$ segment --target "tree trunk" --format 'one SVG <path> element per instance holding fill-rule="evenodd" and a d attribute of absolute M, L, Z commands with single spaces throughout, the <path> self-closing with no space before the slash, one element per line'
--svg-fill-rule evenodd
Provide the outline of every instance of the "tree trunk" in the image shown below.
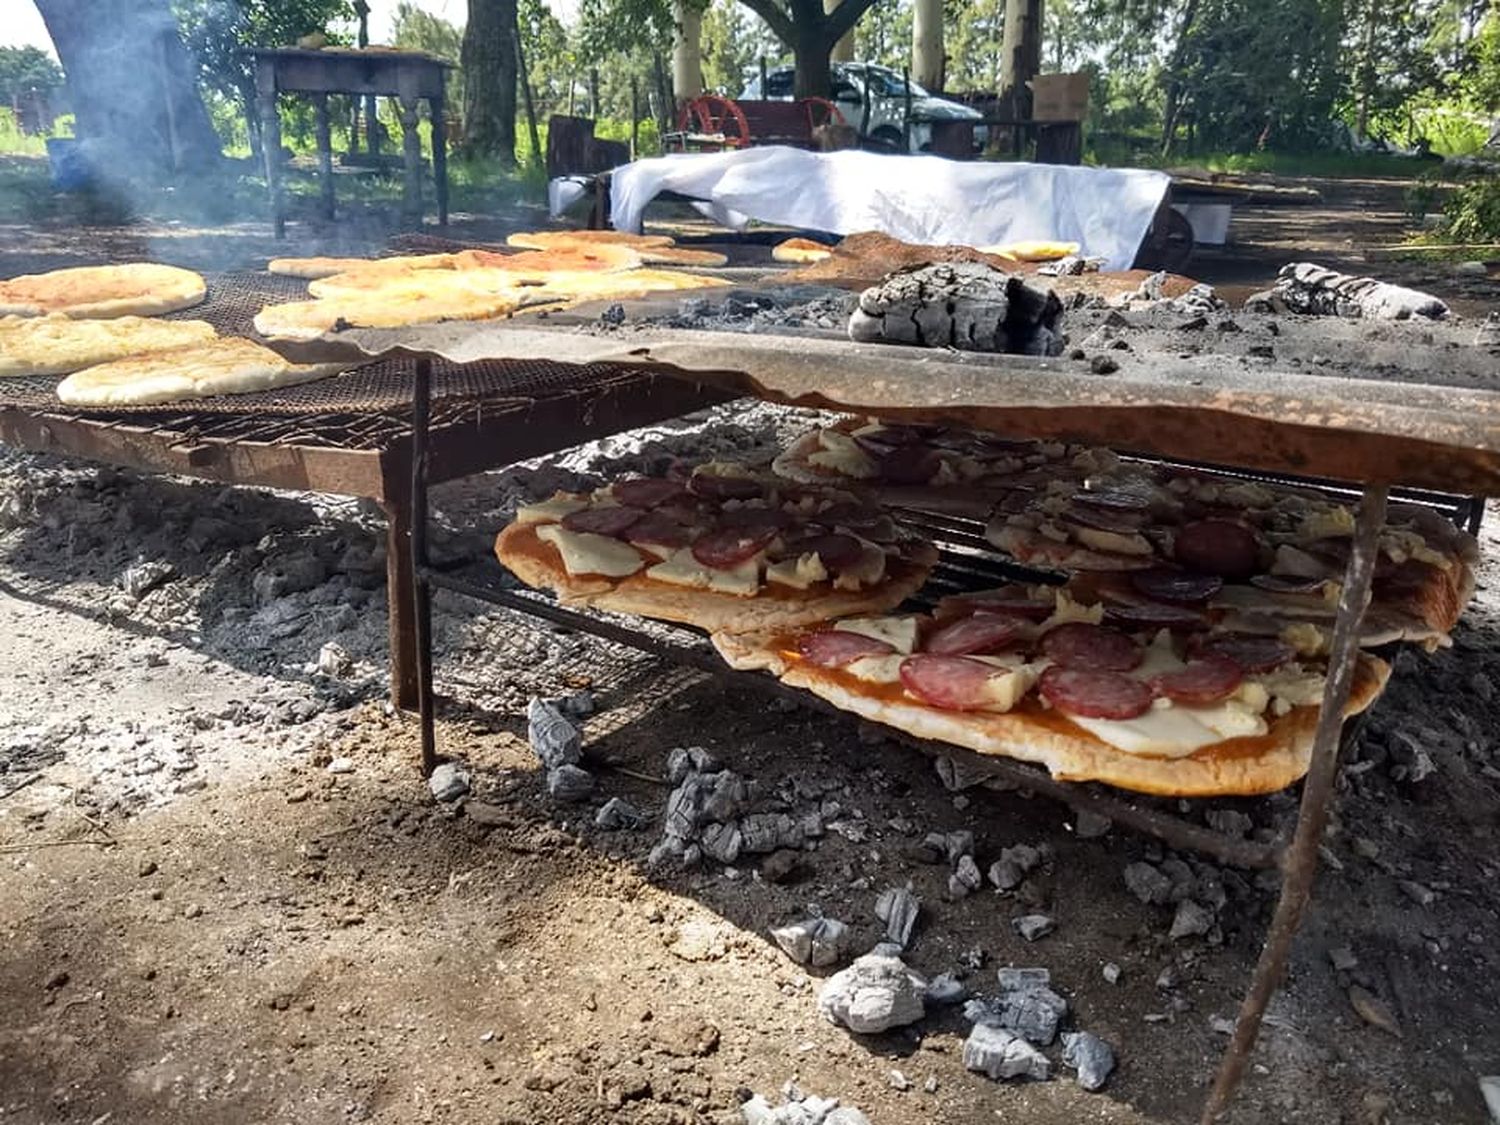
<path fill-rule="evenodd" d="M 79 138 L 99 175 L 159 178 L 164 174 L 211 171 L 221 160 L 221 145 L 197 89 L 191 63 L 166 0 L 36 0 L 66 75 Z"/>
<path fill-rule="evenodd" d="M 518 67 L 515 49 L 518 29 L 516 0 L 469 0 L 467 24 L 462 43 L 460 59 L 464 74 L 464 114 L 466 147 L 472 154 L 495 157 L 513 165 L 515 158 Z"/>
<path fill-rule="evenodd" d="M 1196 16 L 1199 0 L 1188 0 L 1179 29 L 1177 41 L 1168 68 L 1169 79 L 1164 116 L 1162 143 L 1162 155 L 1170 155 L 1174 142 L 1184 94 L 1181 70 L 1186 64 L 1190 41 L 1190 35 Z"/>
<path fill-rule="evenodd" d="M 691 100 L 703 92 L 701 57 L 702 11 L 689 0 L 674 0 L 673 9 L 674 38 L 672 60 L 673 84 L 675 95 L 679 102 Z"/>
<path fill-rule="evenodd" d="M 913 7 L 913 29 L 911 78 L 916 84 L 937 92 L 941 91 L 943 83 L 944 42 L 943 29 L 943 0 L 915 0 Z"/>
<path fill-rule="evenodd" d="M 1001 56 L 1000 99 L 1019 112 L 1029 104 L 1027 84 L 1040 70 L 1040 43 L 1041 0 L 1006 0 Z"/>
<path fill-rule="evenodd" d="M 829 98 L 832 88 L 830 51 L 832 45 L 827 38 L 822 27 L 798 24 L 792 46 L 795 67 L 794 96 L 799 99 L 811 97 Z"/>
<path fill-rule="evenodd" d="M 853 62 L 855 57 L 855 46 L 854 33 L 852 29 L 836 42 L 831 52 L 831 61 L 836 62 Z M 823 0 L 825 14 L 832 14 L 840 4 L 841 0 Z"/>

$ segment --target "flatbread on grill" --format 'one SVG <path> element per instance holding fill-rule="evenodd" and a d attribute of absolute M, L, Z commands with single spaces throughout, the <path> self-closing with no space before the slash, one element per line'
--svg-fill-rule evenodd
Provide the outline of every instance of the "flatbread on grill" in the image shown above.
<path fill-rule="evenodd" d="M 127 264 L 68 268 L 0 281 L 0 315 L 39 316 L 54 314 L 75 318 L 109 318 L 129 315 L 150 316 L 185 309 L 201 303 L 207 294 L 203 277 L 188 269 L 152 263 Z"/>
<path fill-rule="evenodd" d="M 80 320 L 55 315 L 42 317 L 0 316 L 0 376 L 32 376 L 65 374 L 93 365 L 142 354 L 166 351 L 207 343 L 218 336 L 213 326 L 200 320 L 168 321 L 131 316 Z"/>
<path fill-rule="evenodd" d="M 437 253 L 428 255 L 409 255 L 384 258 L 331 257 L 273 258 L 267 265 L 268 273 L 310 280 L 356 271 L 381 271 L 400 272 L 404 270 L 454 269 L 457 255 L 450 253 Z"/>
<path fill-rule="evenodd" d="M 1179 756 L 1158 756 L 1119 748 L 1059 711 L 1045 707 L 1032 687 L 1009 711 L 953 710 L 930 705 L 908 691 L 901 682 L 868 682 L 844 668 L 819 667 L 798 652 L 799 632 L 782 630 L 750 634 L 715 633 L 711 640 L 728 663 L 739 670 L 769 670 L 789 686 L 803 688 L 837 707 L 920 738 L 964 747 L 982 754 L 1007 757 L 1043 765 L 1058 781 L 1101 781 L 1124 789 L 1163 796 L 1200 797 L 1263 794 L 1283 789 L 1303 777 L 1309 766 L 1319 710 L 1315 703 L 1264 715 L 1264 733 L 1220 740 Z M 1345 717 L 1360 713 L 1377 699 L 1391 671 L 1385 662 L 1366 654 L 1360 657 Z"/>
<path fill-rule="evenodd" d="M 526 249 L 544 250 L 566 245 L 613 244 L 637 249 L 645 247 L 660 248 L 672 247 L 676 241 L 671 237 L 664 235 L 650 235 L 610 230 L 571 230 L 555 231 L 517 232 L 508 236 L 506 241 L 509 246 Z"/>
<path fill-rule="evenodd" d="M 456 320 L 485 320 L 511 315 L 531 299 L 521 290 L 478 291 L 434 286 L 392 290 L 267 306 L 253 319 L 256 332 L 269 339 L 307 340 L 352 328 L 394 328 Z"/>
<path fill-rule="evenodd" d="M 793 237 L 778 243 L 772 250 L 772 258 L 779 262 L 797 264 L 808 264 L 825 260 L 832 255 L 833 251 L 829 246 L 807 238 Z"/>
<path fill-rule="evenodd" d="M 57 388 L 58 399 L 70 405 L 91 407 L 158 404 L 220 395 L 249 393 L 300 384 L 335 375 L 347 367 L 343 364 L 300 365 L 289 362 L 271 350 L 247 339 L 230 337 L 194 347 L 127 358 L 79 370 L 66 377 Z"/>

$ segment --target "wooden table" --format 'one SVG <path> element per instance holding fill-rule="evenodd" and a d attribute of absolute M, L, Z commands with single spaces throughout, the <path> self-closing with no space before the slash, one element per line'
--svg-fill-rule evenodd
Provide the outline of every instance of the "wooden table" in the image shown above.
<path fill-rule="evenodd" d="M 257 98 L 262 124 L 262 141 L 276 237 L 285 237 L 285 213 L 281 182 L 281 143 L 277 96 L 282 93 L 311 94 L 315 107 L 324 217 L 334 216 L 332 153 L 327 98 L 331 94 L 395 97 L 403 132 L 404 181 L 403 186 L 403 213 L 420 219 L 422 159 L 418 131 L 418 103 L 423 97 L 428 100 L 432 129 L 433 168 L 439 225 L 447 226 L 448 194 L 444 113 L 446 72 L 453 64 L 424 53 L 386 50 L 255 48 Z"/>

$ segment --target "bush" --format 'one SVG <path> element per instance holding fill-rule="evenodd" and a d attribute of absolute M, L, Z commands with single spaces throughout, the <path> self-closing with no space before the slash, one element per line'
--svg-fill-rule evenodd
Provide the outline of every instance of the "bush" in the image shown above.
<path fill-rule="evenodd" d="M 1463 243 L 1484 243 L 1500 241 L 1500 177 L 1491 177 L 1467 183 L 1455 190 L 1446 203 L 1444 210 L 1444 232 L 1451 241 Z"/>

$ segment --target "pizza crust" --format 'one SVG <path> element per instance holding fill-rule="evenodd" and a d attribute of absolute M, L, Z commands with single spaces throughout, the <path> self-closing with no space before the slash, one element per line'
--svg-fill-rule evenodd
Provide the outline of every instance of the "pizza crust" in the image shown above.
<path fill-rule="evenodd" d="M 424 290 L 417 288 L 377 290 L 372 293 L 267 306 L 253 319 L 256 332 L 269 339 L 309 340 L 351 328 L 391 328 L 456 320 L 482 320 L 510 315 L 531 298 L 519 291 L 480 292 L 435 288 Z"/>
<path fill-rule="evenodd" d="M 826 593 L 791 597 L 760 596 L 746 597 L 664 583 L 639 573 L 623 579 L 568 574 L 554 547 L 537 539 L 534 525 L 512 524 L 498 534 L 494 548 L 498 560 L 526 585 L 554 591 L 562 602 L 695 626 L 711 632 L 735 633 L 803 627 L 845 616 L 889 612 L 921 588 L 937 559 L 937 551 L 928 544 L 914 544 L 908 549 L 913 557 L 889 560 L 886 576 L 877 586 L 858 591 L 828 589 Z"/>
<path fill-rule="evenodd" d="M 825 260 L 832 255 L 832 249 L 826 245 L 813 240 L 794 236 L 779 243 L 772 250 L 773 259 L 780 262 L 794 264 L 808 264 Z"/>
<path fill-rule="evenodd" d="M 107 319 L 75 319 L 57 315 L 41 317 L 0 317 L 0 377 L 58 375 L 135 355 L 172 350 L 206 343 L 218 337 L 212 325 L 202 321 L 166 321 L 130 316 Z"/>
<path fill-rule="evenodd" d="M 344 364 L 294 365 L 266 347 L 242 338 L 223 338 L 204 345 L 168 352 L 136 356 L 79 370 L 61 381 L 56 391 L 61 402 L 79 406 L 149 405 L 228 394 L 240 394 L 294 385 L 328 377 L 346 369 Z"/>
<path fill-rule="evenodd" d="M 129 315 L 152 316 L 192 307 L 202 302 L 207 294 L 203 277 L 190 270 L 152 263 L 131 263 L 127 264 L 70 268 L 0 281 L 0 315 L 34 316 L 59 315 L 75 318 L 109 318 Z"/>
<path fill-rule="evenodd" d="M 267 270 L 273 274 L 309 280 L 314 280 L 351 272 L 400 272 L 409 270 L 454 269 L 458 255 L 447 253 L 426 255 L 410 255 L 376 259 L 352 257 L 327 257 L 275 258 L 268 261 Z"/>
<path fill-rule="evenodd" d="M 803 688 L 835 706 L 917 737 L 961 746 L 982 754 L 1008 757 L 1045 766 L 1057 781 L 1099 781 L 1124 789 L 1161 796 L 1202 797 L 1264 794 L 1284 789 L 1307 774 L 1318 717 L 1317 707 L 1301 707 L 1270 721 L 1270 732 L 1261 738 L 1230 740 L 1177 759 L 1152 758 L 1120 751 L 1057 715 L 1026 709 L 1005 713 L 942 711 L 905 698 L 889 698 L 861 689 L 853 678 L 785 657 L 776 651 L 777 639 L 770 636 L 719 636 L 711 638 L 716 648 L 735 669 L 770 670 L 789 686 Z M 1389 676 L 1390 665 L 1369 655 L 1361 655 L 1345 717 L 1361 713 L 1377 699 Z"/>
<path fill-rule="evenodd" d="M 612 230 L 568 230 L 554 231 L 517 232 L 508 236 L 506 241 L 509 246 L 526 249 L 543 250 L 565 245 L 613 244 L 635 248 L 664 248 L 673 246 L 676 242 L 671 236 L 638 234 Z"/>

